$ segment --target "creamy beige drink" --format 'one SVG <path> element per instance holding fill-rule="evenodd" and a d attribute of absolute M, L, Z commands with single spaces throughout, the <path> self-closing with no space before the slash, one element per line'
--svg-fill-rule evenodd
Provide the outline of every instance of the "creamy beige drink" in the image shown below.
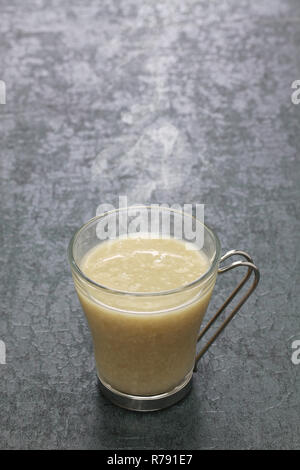
<path fill-rule="evenodd" d="M 97 245 L 85 254 L 80 263 L 80 269 L 89 279 L 107 288 L 127 292 L 132 294 L 115 293 L 75 281 L 76 288 L 83 308 L 86 314 L 93 338 L 98 374 L 102 382 L 123 393 L 135 395 L 155 395 L 169 391 L 181 383 L 192 374 L 195 356 L 196 342 L 201 322 L 210 299 L 215 280 L 215 274 L 203 284 L 196 283 L 192 288 L 180 289 L 197 279 L 208 270 L 210 262 L 204 253 L 194 249 L 187 249 L 186 242 L 172 238 L 155 239 L 139 236 L 106 241 Z M 163 291 L 168 291 L 178 289 L 177 293 L 159 295 Z M 133 292 L 143 294 L 133 296 Z"/>

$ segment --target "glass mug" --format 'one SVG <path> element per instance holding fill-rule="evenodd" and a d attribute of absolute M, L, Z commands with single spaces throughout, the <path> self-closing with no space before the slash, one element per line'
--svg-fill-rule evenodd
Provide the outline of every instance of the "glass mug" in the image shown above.
<path fill-rule="evenodd" d="M 259 280 L 259 271 L 248 254 L 242 251 L 232 250 L 221 257 L 221 247 L 218 237 L 210 228 L 188 213 L 159 206 L 133 206 L 107 212 L 90 220 L 77 231 L 69 243 L 68 256 L 77 293 L 92 334 L 99 385 L 103 394 L 115 404 L 131 410 L 144 411 L 153 411 L 167 407 L 181 400 L 191 389 L 193 372 L 197 371 L 197 364 L 199 360 L 255 289 Z M 169 217 L 168 235 L 176 238 L 176 217 L 180 217 L 183 223 L 192 221 L 196 230 L 201 231 L 200 244 L 195 243 L 196 248 L 203 252 L 209 260 L 208 270 L 197 279 L 176 289 L 158 292 L 130 292 L 113 289 L 98 284 L 83 273 L 80 267 L 82 259 L 88 251 L 103 241 L 103 228 L 113 226 L 127 234 L 131 232 L 132 218 L 136 216 L 137 210 L 145 219 L 156 211 L 158 217 Z M 212 294 L 217 275 L 238 267 L 247 269 L 243 279 L 199 334 L 201 324 Z M 203 348 L 197 354 L 196 345 L 249 279 L 253 272 L 254 278 L 251 286 Z M 164 227 L 157 227 L 156 223 L 155 232 L 148 228 L 148 237 L 156 238 L 164 235 Z M 222 267 L 223 261 L 236 256 L 244 258 Z M 111 234 L 107 233 L 107 238 L 116 238 L 115 230 Z M 183 233 L 182 240 L 188 241 Z M 134 225 L 135 234 L 138 228 Z"/>

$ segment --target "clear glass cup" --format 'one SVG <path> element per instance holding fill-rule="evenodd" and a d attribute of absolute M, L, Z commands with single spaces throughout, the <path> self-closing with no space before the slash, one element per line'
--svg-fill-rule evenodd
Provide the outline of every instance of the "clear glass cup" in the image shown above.
<path fill-rule="evenodd" d="M 167 407 L 183 398 L 191 389 L 193 372 L 196 368 L 197 362 L 254 290 L 259 280 L 259 272 L 249 255 L 244 252 L 235 250 L 227 253 L 221 259 L 221 247 L 217 235 L 209 228 L 190 214 L 160 206 L 136 206 L 114 210 L 93 218 L 81 227 L 71 239 L 68 250 L 68 255 L 76 290 L 92 334 L 98 378 L 102 392 L 114 403 L 128 409 L 143 411 L 152 411 Z M 167 225 L 168 236 L 178 238 L 178 220 L 184 223 L 192 223 L 196 232 L 202 234 L 194 242 L 194 246 L 205 254 L 209 261 L 209 267 L 205 273 L 190 283 L 169 291 L 153 292 L 128 292 L 108 288 L 88 278 L 80 269 L 82 259 L 89 250 L 105 240 L 103 233 L 108 238 L 116 238 L 116 227 L 118 234 L 146 232 L 142 225 L 132 223 L 138 210 L 144 221 L 149 221 L 149 216 L 156 212 L 158 221 L 167 216 L 168 224 L 148 224 L 147 232 L 150 238 L 166 236 L 165 229 Z M 246 275 L 224 304 L 206 326 L 199 334 L 200 327 L 212 294 L 217 275 L 241 265 L 247 268 Z M 196 353 L 197 343 L 248 280 L 253 271 L 254 275 L 253 284 L 231 313 L 200 352 Z M 235 255 L 244 257 L 247 261 L 237 261 L 220 269 L 220 263 Z M 180 237 L 187 242 L 192 240 L 187 239 L 183 229 Z"/>

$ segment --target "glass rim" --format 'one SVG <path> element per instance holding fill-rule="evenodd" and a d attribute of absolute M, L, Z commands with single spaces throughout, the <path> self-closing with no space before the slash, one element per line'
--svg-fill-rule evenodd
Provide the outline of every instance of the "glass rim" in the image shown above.
<path fill-rule="evenodd" d="M 191 214 L 175 209 L 158 206 L 154 207 L 150 205 L 135 205 L 111 210 L 95 216 L 79 227 L 72 236 L 68 245 L 68 259 L 72 270 L 74 269 L 77 275 L 93 287 L 99 288 L 108 293 L 118 295 L 125 295 L 135 297 L 150 297 L 174 294 L 190 289 L 194 287 L 201 282 L 210 278 L 216 267 L 220 258 L 221 248 L 220 240 L 214 230 Z M 79 234 L 91 224 L 111 214 L 138 208 L 145 209 L 161 209 L 191 217 L 203 226 L 211 236 L 215 244 L 215 253 L 207 271 L 191 282 L 173 289 L 154 292 L 137 292 L 120 290 L 108 287 L 93 280 L 84 274 L 76 262 L 73 255 L 73 250 L 74 244 Z"/>

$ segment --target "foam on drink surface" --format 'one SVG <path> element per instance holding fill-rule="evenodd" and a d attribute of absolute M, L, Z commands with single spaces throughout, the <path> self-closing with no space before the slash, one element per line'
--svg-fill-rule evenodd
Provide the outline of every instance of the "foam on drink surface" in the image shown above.
<path fill-rule="evenodd" d="M 174 289 L 190 283 L 207 271 L 209 263 L 207 257 L 199 251 L 192 248 L 189 243 L 172 238 L 152 239 L 148 237 L 127 237 L 103 242 L 88 252 L 81 264 L 82 271 L 93 281 L 110 288 L 132 292 L 156 292 Z"/>

